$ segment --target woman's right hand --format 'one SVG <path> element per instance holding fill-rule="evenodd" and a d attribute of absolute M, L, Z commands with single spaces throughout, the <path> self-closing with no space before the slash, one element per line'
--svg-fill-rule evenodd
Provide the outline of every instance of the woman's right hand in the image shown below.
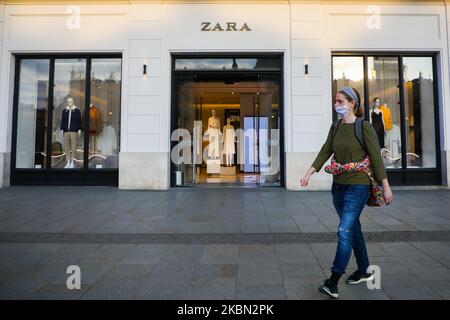
<path fill-rule="evenodd" d="M 310 176 L 306 174 L 302 179 L 301 177 L 300 183 L 301 181 L 301 186 L 304 187 L 308 185 L 310 178 Z"/>
<path fill-rule="evenodd" d="M 310 167 L 309 169 L 300 181 L 301 186 L 304 187 L 308 185 L 311 176 L 315 171 L 316 173 L 316 169 L 314 167 Z"/>

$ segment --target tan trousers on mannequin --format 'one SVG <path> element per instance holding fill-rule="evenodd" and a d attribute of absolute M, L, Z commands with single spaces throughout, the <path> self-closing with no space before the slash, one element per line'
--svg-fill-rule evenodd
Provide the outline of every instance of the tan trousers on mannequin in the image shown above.
<path fill-rule="evenodd" d="M 63 133 L 64 141 L 64 151 L 66 155 L 66 159 L 68 162 L 73 161 L 75 155 L 77 144 L 77 132 L 65 132 Z"/>

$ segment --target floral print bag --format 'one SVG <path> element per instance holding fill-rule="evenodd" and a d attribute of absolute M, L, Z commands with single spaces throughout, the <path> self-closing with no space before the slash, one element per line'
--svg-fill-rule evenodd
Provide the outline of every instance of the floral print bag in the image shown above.
<path fill-rule="evenodd" d="M 381 206 L 385 204 L 382 188 L 378 185 L 373 175 L 371 162 L 368 156 L 361 162 L 354 162 L 343 164 L 338 163 L 333 155 L 330 166 L 329 164 L 324 168 L 325 172 L 329 173 L 333 175 L 337 175 L 341 174 L 345 172 L 365 172 L 368 176 L 371 183 L 371 187 L 372 191 L 367 203 L 368 206 Z"/>

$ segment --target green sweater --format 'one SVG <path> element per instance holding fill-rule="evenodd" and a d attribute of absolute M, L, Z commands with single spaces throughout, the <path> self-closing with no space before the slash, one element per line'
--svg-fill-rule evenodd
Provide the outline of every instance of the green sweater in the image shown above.
<path fill-rule="evenodd" d="M 354 123 L 345 123 L 341 122 L 333 140 L 333 124 L 331 127 L 327 139 L 312 165 L 318 172 L 330 157 L 334 152 L 337 162 L 343 164 L 351 162 L 360 162 L 365 158 L 366 153 L 357 138 L 354 132 Z M 363 121 L 363 133 L 364 139 L 372 164 L 372 168 L 376 180 L 380 181 L 386 177 L 386 173 L 381 155 L 379 143 L 375 130 L 369 122 Z M 367 174 L 363 172 L 356 172 L 354 173 L 343 173 L 333 177 L 333 182 L 342 184 L 371 184 Z"/>

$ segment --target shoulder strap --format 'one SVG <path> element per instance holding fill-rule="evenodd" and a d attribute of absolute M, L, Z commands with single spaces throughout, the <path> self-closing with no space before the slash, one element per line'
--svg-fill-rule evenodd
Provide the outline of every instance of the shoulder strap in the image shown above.
<path fill-rule="evenodd" d="M 354 129 L 355 131 L 355 135 L 361 145 L 366 152 L 366 153 L 368 152 L 364 139 L 363 131 L 363 127 L 364 119 L 359 117 L 357 117 L 355 123 Z"/>
<path fill-rule="evenodd" d="M 333 130 L 332 135 L 334 139 L 334 135 L 335 136 L 339 126 L 342 120 L 343 119 L 340 119 L 336 120 L 333 124 Z"/>

